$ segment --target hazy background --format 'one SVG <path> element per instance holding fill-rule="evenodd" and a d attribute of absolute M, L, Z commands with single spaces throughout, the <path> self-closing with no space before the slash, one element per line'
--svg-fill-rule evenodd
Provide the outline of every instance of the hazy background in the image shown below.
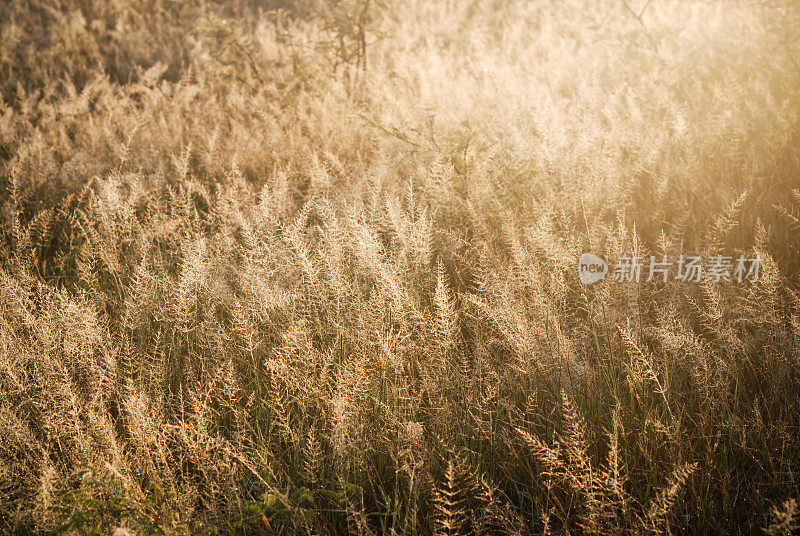
<path fill-rule="evenodd" d="M 800 473 L 800 297 L 800 8 L 792 1 L 423 1 L 191 2 L 164 0 L 5 0 L 0 14 L 0 528 L 10 533 L 251 534 L 562 534 L 789 533 L 797 528 Z M 587 250 L 612 262 L 621 255 L 759 255 L 764 263 L 758 283 L 579 284 L 576 261 Z"/>

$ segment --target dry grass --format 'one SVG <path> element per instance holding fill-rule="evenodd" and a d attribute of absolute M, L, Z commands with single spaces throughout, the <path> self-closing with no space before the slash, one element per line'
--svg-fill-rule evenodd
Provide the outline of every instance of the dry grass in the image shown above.
<path fill-rule="evenodd" d="M 4 533 L 131 534 L 736 534 L 797 532 L 800 471 L 800 12 L 793 1 L 657 0 L 646 2 L 450 0 L 298 2 L 216 1 L 201 4 L 155 0 L 11 0 L 0 18 L 0 527 Z M 585 288 L 576 277 L 577 258 L 584 250 L 603 255 L 756 254 L 764 260 L 761 278 L 754 284 L 600 284 Z"/>

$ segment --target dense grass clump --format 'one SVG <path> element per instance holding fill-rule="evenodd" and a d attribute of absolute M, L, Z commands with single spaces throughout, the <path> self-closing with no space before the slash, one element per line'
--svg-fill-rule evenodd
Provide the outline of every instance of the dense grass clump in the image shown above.
<path fill-rule="evenodd" d="M 792 534 L 800 525 L 800 15 L 796 2 L 500 0 L 241 2 L 38 0 L 5 2 L 0 28 L 0 531 L 11 534 L 730 534 Z M 623 255 L 761 257 L 763 266 L 756 282 L 579 283 L 576 266 L 583 251 L 613 261 Z"/>

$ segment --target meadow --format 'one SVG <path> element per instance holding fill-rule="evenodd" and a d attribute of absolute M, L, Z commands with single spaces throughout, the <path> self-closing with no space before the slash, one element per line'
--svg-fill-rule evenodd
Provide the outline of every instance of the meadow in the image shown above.
<path fill-rule="evenodd" d="M 800 4 L 792 0 L 60 0 L 4 0 L 0 6 L 0 534 L 134 535 L 229 534 L 485 535 L 797 534 L 800 530 L 800 45 Z M 743 281 L 614 281 L 615 260 L 626 255 L 663 259 L 686 255 L 760 258 L 760 275 Z M 579 281 L 578 258 L 587 251 L 609 261 L 609 277 L 590 286 Z"/>

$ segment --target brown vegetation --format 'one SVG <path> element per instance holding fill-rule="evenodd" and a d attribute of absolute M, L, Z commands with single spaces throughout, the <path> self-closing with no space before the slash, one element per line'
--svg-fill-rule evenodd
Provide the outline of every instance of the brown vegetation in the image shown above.
<path fill-rule="evenodd" d="M 800 469 L 800 12 L 795 2 L 712 0 L 595 1 L 447 0 L 298 2 L 129 0 L 9 0 L 0 18 L 0 526 L 3 533 L 136 534 L 678 534 L 790 534 L 799 527 Z M 601 255 L 758 254 L 765 261 L 756 283 L 579 284 L 575 263 L 584 250 Z"/>

